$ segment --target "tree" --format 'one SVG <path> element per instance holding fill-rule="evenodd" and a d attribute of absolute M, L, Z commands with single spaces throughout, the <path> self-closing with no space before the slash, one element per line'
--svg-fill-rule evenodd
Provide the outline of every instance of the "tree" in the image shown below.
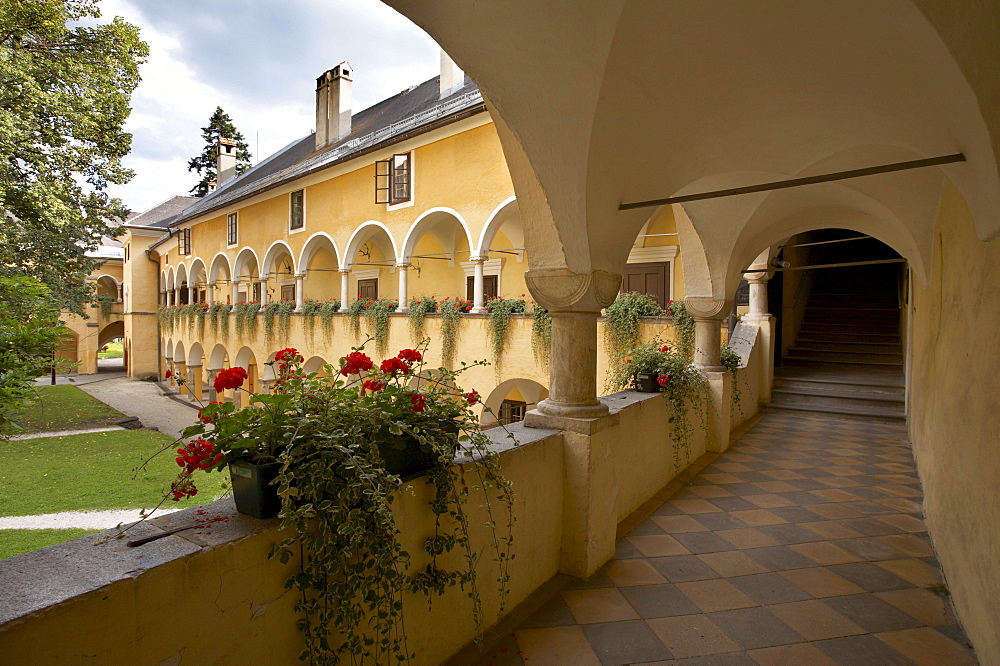
<path fill-rule="evenodd" d="M 138 38 L 138 28 L 117 17 L 109 24 L 95 23 L 100 16 L 95 0 L 0 0 L 0 276 L 31 275 L 47 286 L 57 304 L 82 314 L 94 288 L 83 279 L 101 264 L 85 254 L 97 247 L 103 235 L 116 236 L 128 211 L 119 199 L 110 198 L 105 191 L 109 184 L 125 184 L 134 174 L 120 163 L 131 147 L 131 135 L 121 129 L 130 112 L 130 95 L 139 82 L 138 66 L 148 54 L 148 46 Z"/>
<path fill-rule="evenodd" d="M 230 117 L 221 107 L 217 107 L 210 118 L 208 126 L 202 128 L 202 136 L 205 142 L 205 147 L 201 154 L 189 160 L 188 171 L 195 171 L 202 179 L 189 191 L 196 196 L 201 197 L 210 192 L 209 183 L 217 180 L 217 151 L 218 141 L 220 137 L 228 138 L 236 141 L 236 175 L 240 175 L 250 169 L 252 157 L 247 144 L 243 136 L 235 127 Z"/>

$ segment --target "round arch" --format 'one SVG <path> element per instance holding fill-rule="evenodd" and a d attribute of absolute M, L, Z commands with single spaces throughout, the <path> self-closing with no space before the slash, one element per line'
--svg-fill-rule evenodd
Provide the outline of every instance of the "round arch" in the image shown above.
<path fill-rule="evenodd" d="M 303 371 L 307 374 L 314 372 L 318 373 L 320 376 L 324 376 L 325 372 L 324 368 L 328 363 L 322 356 L 313 356 L 305 361 L 302 366 Z"/>
<path fill-rule="evenodd" d="M 310 236 L 304 244 L 297 263 L 297 275 L 305 275 L 314 256 L 320 250 L 324 250 L 330 253 L 334 257 L 337 262 L 338 268 L 341 262 L 340 257 L 340 252 L 337 247 L 336 243 L 330 235 L 324 232 L 316 232 Z"/>
<path fill-rule="evenodd" d="M 525 403 L 525 409 L 531 409 L 540 401 L 548 397 L 548 391 L 546 387 L 533 380 L 521 378 L 513 378 L 505 381 L 498 385 L 489 395 L 483 403 L 484 408 L 488 408 L 491 412 L 484 410 L 483 419 L 486 424 L 495 423 L 500 415 L 502 403 L 509 399 Z"/>
<path fill-rule="evenodd" d="M 112 340 L 125 337 L 124 322 L 122 321 L 115 321 L 117 322 L 112 322 L 100 330 L 98 337 L 98 349 L 102 348 L 105 344 Z"/>
<path fill-rule="evenodd" d="M 198 342 L 193 342 L 188 351 L 187 360 L 187 365 L 203 365 L 205 356 L 203 346 Z"/>
<path fill-rule="evenodd" d="M 277 240 L 272 243 L 268 248 L 260 265 L 261 275 L 266 276 L 276 273 L 275 269 L 277 261 L 287 256 L 291 269 L 288 276 L 294 275 L 296 271 L 295 257 L 289 245 L 283 241 Z"/>
<path fill-rule="evenodd" d="M 224 274 L 222 280 L 227 281 L 231 280 L 232 273 L 232 269 L 229 258 L 225 253 L 219 252 L 214 257 L 211 264 L 208 275 L 208 282 L 215 285 L 220 279 L 220 274 Z"/>
<path fill-rule="evenodd" d="M 177 341 L 174 349 L 174 353 L 172 357 L 171 357 L 175 363 L 185 363 L 186 360 L 185 349 L 184 345 L 182 341 Z"/>
<path fill-rule="evenodd" d="M 460 214 L 453 209 L 445 207 L 434 207 L 421 214 L 410 227 L 404 240 L 401 260 L 405 263 L 410 261 L 418 241 L 428 232 L 434 236 L 445 251 L 454 253 L 455 247 L 455 233 L 458 227 L 463 231 L 471 253 L 472 249 L 472 236 L 468 224 Z M 450 229 L 451 237 L 447 237 Z"/>
<path fill-rule="evenodd" d="M 476 252 L 478 257 L 486 258 L 496 235 L 500 229 L 509 222 L 516 221 L 517 225 L 509 225 L 505 233 L 517 249 L 525 246 L 523 229 L 517 200 L 515 196 L 511 196 L 503 201 L 492 211 L 485 224 L 480 235 Z"/>
<path fill-rule="evenodd" d="M 175 288 L 176 277 L 175 272 L 173 267 L 171 265 L 164 274 L 164 283 L 166 290 L 171 291 Z"/>
<path fill-rule="evenodd" d="M 397 261 L 399 254 L 395 240 L 390 230 L 383 223 L 376 221 L 366 221 L 353 232 L 346 249 L 342 266 L 345 270 L 353 268 L 354 258 L 364 243 L 370 240 L 376 243 L 388 260 Z"/>
<path fill-rule="evenodd" d="M 238 253 L 233 265 L 233 274 L 231 279 L 235 281 L 241 281 L 256 278 L 259 274 L 260 261 L 255 251 L 249 247 L 244 247 Z"/>
<path fill-rule="evenodd" d="M 219 370 L 226 366 L 229 358 L 228 352 L 225 346 L 220 343 L 214 346 L 211 353 L 208 357 L 208 370 Z"/>

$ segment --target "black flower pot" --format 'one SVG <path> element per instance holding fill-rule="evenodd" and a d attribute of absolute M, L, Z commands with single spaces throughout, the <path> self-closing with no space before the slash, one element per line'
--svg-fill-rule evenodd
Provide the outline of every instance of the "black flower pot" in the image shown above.
<path fill-rule="evenodd" d="M 641 392 L 660 392 L 662 389 L 658 382 L 659 373 L 648 373 L 638 372 L 634 374 L 634 380 L 635 390 Z"/>
<path fill-rule="evenodd" d="M 277 476 L 281 466 L 280 462 L 256 464 L 247 460 L 236 460 L 229 463 L 234 498 L 238 512 L 259 519 L 265 519 L 277 516 L 281 508 L 281 500 L 278 494 L 277 485 L 272 483 Z"/>
<path fill-rule="evenodd" d="M 403 435 L 391 439 L 391 441 L 378 443 L 378 448 L 387 472 L 404 477 L 413 475 L 430 468 L 436 463 L 437 457 L 433 452 L 426 451 L 421 448 L 420 442 L 411 436 Z"/>

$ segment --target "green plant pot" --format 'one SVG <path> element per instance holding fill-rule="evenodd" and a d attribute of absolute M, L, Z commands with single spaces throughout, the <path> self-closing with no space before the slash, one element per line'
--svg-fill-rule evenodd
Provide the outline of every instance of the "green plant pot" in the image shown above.
<path fill-rule="evenodd" d="M 229 465 L 234 497 L 238 512 L 259 519 L 265 519 L 277 516 L 281 508 L 281 501 L 276 486 L 271 482 L 276 478 L 281 466 L 280 462 L 256 464 L 246 460 L 234 460 Z"/>
<path fill-rule="evenodd" d="M 659 373 L 639 373 L 634 373 L 634 382 L 635 390 L 641 392 L 660 392 L 662 389 L 658 382 Z"/>

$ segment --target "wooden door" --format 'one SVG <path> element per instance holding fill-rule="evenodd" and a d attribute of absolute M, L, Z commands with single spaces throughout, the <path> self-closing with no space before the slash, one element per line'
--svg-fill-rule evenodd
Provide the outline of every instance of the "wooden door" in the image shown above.
<path fill-rule="evenodd" d="M 489 275 L 483 277 L 483 288 L 484 304 L 498 296 L 498 275 Z M 474 276 L 467 277 L 467 300 L 475 302 Z"/>
<path fill-rule="evenodd" d="M 378 300 L 378 278 L 358 280 L 358 293 L 361 299 L 366 300 Z"/>
<path fill-rule="evenodd" d="M 631 264 L 626 265 L 623 275 L 623 284 L 622 291 L 644 293 L 650 295 L 661 307 L 665 307 L 669 299 L 670 290 L 669 279 L 669 261 L 660 263 L 653 263 Z"/>
<path fill-rule="evenodd" d="M 280 297 L 282 301 L 295 301 L 295 285 L 282 285 L 281 288 Z"/>

